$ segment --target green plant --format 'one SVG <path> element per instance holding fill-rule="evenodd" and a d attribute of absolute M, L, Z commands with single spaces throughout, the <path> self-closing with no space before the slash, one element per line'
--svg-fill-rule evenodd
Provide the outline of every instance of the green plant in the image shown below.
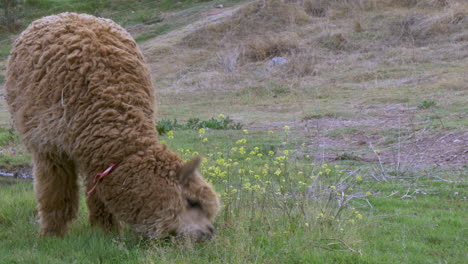
<path fill-rule="evenodd" d="M 6 146 L 11 144 L 16 145 L 20 144 L 20 140 L 18 135 L 13 127 L 8 128 L 0 127 L 0 147 L 2 146 Z"/>
<path fill-rule="evenodd" d="M 417 109 L 425 109 L 432 108 L 436 106 L 436 102 L 431 100 L 432 101 L 428 101 L 424 100 L 424 101 L 420 103 L 417 107 L 419 108 Z"/>
<path fill-rule="evenodd" d="M 213 117 L 207 120 L 201 120 L 198 118 L 191 118 L 184 124 L 178 123 L 177 119 L 169 120 L 162 120 L 158 121 L 157 126 L 157 130 L 160 135 L 163 135 L 172 130 L 181 129 L 185 129 L 197 130 L 203 128 L 207 128 L 217 130 L 229 130 L 227 129 L 238 130 L 243 128 L 242 124 L 234 122 L 229 116 L 219 115 L 217 119 Z"/>

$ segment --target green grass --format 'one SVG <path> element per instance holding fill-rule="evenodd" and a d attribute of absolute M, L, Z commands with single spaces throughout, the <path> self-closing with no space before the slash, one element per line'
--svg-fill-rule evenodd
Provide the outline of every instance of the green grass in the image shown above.
<path fill-rule="evenodd" d="M 158 25 L 154 27 L 151 31 L 138 35 L 135 39 L 136 42 L 141 42 L 155 37 L 159 35 L 164 34 L 170 31 L 173 27 L 172 25 L 164 23 L 165 24 Z"/>
<path fill-rule="evenodd" d="M 185 160 L 201 153 L 205 158 L 201 171 L 216 187 L 221 196 L 223 207 L 215 222 L 217 233 L 215 240 L 204 244 L 193 245 L 185 241 L 150 241 L 142 239 L 129 230 L 125 230 L 122 234 L 104 233 L 87 225 L 85 201 L 82 195 L 79 218 L 72 224 L 69 234 L 64 239 L 38 237 L 38 226 L 32 184 L 23 182 L 12 185 L 0 185 L 0 263 L 282 263 L 436 263 L 441 262 L 462 263 L 466 256 L 467 232 L 463 227 L 467 214 L 466 202 L 462 200 L 466 184 L 456 183 L 463 178 L 462 173 L 448 172 L 441 175 L 454 183 L 442 182 L 418 173 L 399 178 L 391 178 L 388 183 L 377 182 L 367 175 L 366 165 L 359 168 L 363 176 L 357 176 L 355 165 L 316 165 L 296 155 L 302 146 L 299 142 L 293 142 L 289 131 L 223 131 L 206 129 L 205 131 L 176 130 L 169 136 L 162 136 L 161 140 L 180 153 Z M 336 201 L 341 198 L 341 191 L 348 195 L 360 196 L 343 206 L 339 206 Z M 412 198 L 400 199 L 406 192 L 409 186 Z M 362 254 L 353 253 L 339 241 L 344 241 L 353 250 Z M 373 207 L 367 206 L 366 198 Z"/>
<path fill-rule="evenodd" d="M 0 41 L 0 60 L 5 59 L 6 59 L 8 55 L 11 48 L 11 42 L 6 40 L 7 39 L 0 39 L 1 43 Z"/>
<path fill-rule="evenodd" d="M 464 226 L 468 215 L 466 203 L 463 199 L 462 194 L 467 184 L 459 184 L 435 183 L 425 182 L 412 188 L 410 193 L 424 185 L 421 192 L 416 194 L 414 198 L 399 199 L 406 191 L 398 184 L 383 184 L 378 187 L 380 195 L 371 198 L 370 202 L 375 206 L 370 218 L 369 227 L 363 231 L 363 235 L 366 239 L 366 244 L 373 255 L 378 255 L 381 259 L 380 263 L 389 263 L 393 262 L 408 263 L 463 263 L 466 258 L 467 237 L 468 232 Z M 400 192 L 389 199 L 385 197 L 395 191 Z"/>

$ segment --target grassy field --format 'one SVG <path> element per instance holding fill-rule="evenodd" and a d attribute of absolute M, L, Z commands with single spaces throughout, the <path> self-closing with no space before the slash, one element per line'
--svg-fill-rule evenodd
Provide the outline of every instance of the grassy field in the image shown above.
<path fill-rule="evenodd" d="M 304 157 L 297 157 L 296 148 L 301 148 L 300 142 L 289 142 L 289 131 L 277 131 L 271 134 L 266 131 L 250 131 L 246 134 L 241 131 L 207 131 L 204 135 L 191 130 L 174 132 L 161 138 L 173 149 L 177 149 L 185 159 L 195 155 L 194 149 L 207 158 L 201 170 L 207 178 L 214 183 L 223 200 L 223 209 L 215 223 L 219 230 L 214 241 L 200 245 L 192 245 L 183 241 L 167 242 L 142 240 L 129 231 L 121 235 L 100 233 L 87 225 L 86 210 L 83 199 L 79 218 L 72 226 L 69 235 L 63 239 L 37 237 L 38 227 L 31 182 L 25 182 L 2 186 L 0 210 L 1 240 L 0 263 L 193 263 L 436 263 L 463 263 L 466 258 L 466 197 L 462 197 L 466 188 L 460 172 L 438 173 L 447 181 L 443 181 L 433 175 L 408 175 L 404 177 L 389 176 L 386 181 L 376 181 L 365 174 L 374 167 L 358 167 L 341 164 L 313 164 Z"/>
<path fill-rule="evenodd" d="M 111 18 L 124 25 L 137 40 L 149 64 L 158 98 L 161 141 L 187 159 L 201 153 L 204 157 L 202 172 L 215 186 L 224 205 L 215 222 L 217 234 L 213 241 L 195 245 L 183 240 L 148 241 L 127 230 L 120 234 L 102 232 L 89 226 L 83 196 L 79 217 L 72 225 L 68 236 L 62 239 L 38 237 L 38 222 L 31 180 L 0 176 L 0 263 L 466 263 L 468 256 L 467 206 L 468 144 L 468 78 L 468 4 L 461 0 L 436 1 L 430 0 L 369 0 L 241 1 L 235 0 L 213 1 L 105 1 L 37 0 L 26 2 L 22 26 L 40 16 L 65 11 L 80 11 Z M 0 173 L 30 174 L 30 157 L 10 123 L 3 97 L 0 102 Z M 219 130 L 210 125 L 203 129 L 183 125 L 191 118 L 224 120 L 220 113 L 243 125 L 240 129 Z M 5 58 L 15 33 L 0 32 L 0 88 L 4 80 Z M 270 60 L 274 57 L 286 58 L 286 64 L 276 65 Z"/>

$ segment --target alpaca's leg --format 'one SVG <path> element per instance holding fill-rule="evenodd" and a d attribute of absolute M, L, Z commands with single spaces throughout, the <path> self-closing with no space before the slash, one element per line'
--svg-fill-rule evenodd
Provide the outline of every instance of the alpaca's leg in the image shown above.
<path fill-rule="evenodd" d="M 92 193 L 87 199 L 87 204 L 89 211 L 89 221 L 92 226 L 97 226 L 107 231 L 120 231 L 120 224 L 118 220 L 106 209 L 105 204 L 101 201 L 96 193 Z M 88 184 L 88 190 L 92 184 Z"/>
<path fill-rule="evenodd" d="M 77 182 L 77 176 L 73 163 L 63 158 L 53 158 L 49 155 L 44 155 L 34 154 L 33 157 L 34 164 L 35 192 L 38 203 L 38 209 L 40 220 L 40 229 L 41 235 L 63 236 L 66 232 L 69 224 L 77 215 L 79 204 L 79 188 Z"/>

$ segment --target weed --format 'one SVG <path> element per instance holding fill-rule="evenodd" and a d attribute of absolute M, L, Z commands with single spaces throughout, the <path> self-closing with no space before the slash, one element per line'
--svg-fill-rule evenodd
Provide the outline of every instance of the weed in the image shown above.
<path fill-rule="evenodd" d="M 8 128 L 0 127 L 0 146 L 6 146 L 11 144 L 16 145 L 20 144 L 20 140 L 18 135 L 13 127 Z"/>
<path fill-rule="evenodd" d="M 425 109 L 432 108 L 436 106 L 436 102 L 431 100 L 432 101 L 428 101 L 424 100 L 424 101 L 420 103 L 417 107 L 419 108 L 417 109 Z"/>

